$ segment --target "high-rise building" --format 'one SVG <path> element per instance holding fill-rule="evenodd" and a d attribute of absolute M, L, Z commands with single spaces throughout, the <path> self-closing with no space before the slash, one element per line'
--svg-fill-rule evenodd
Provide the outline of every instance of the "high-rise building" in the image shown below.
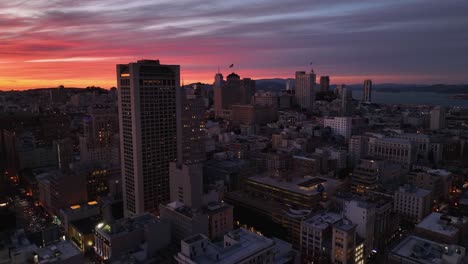
<path fill-rule="evenodd" d="M 377 189 L 380 183 L 384 183 L 393 182 L 396 180 L 398 180 L 401 174 L 401 167 L 396 164 L 392 164 L 384 160 L 366 159 L 361 159 L 359 164 L 355 167 L 352 173 L 351 184 L 351 188 L 353 192 L 362 193 L 366 193 L 374 191 Z"/>
<path fill-rule="evenodd" d="M 370 255 L 371 251 L 374 247 L 374 229 L 376 217 L 376 208 L 375 204 L 366 201 L 356 200 L 349 201 L 345 201 L 343 211 L 344 209 L 344 215 L 356 225 L 356 234 L 365 239 L 364 254 L 366 257 Z"/>
<path fill-rule="evenodd" d="M 228 118 L 230 117 L 231 106 L 234 104 L 250 104 L 251 98 L 255 92 L 255 81 L 249 78 L 240 79 L 240 76 L 234 73 L 229 74 L 226 79 L 224 83 L 222 74 L 219 73 L 215 75 L 214 90 L 214 101 L 215 115 L 219 117 Z"/>
<path fill-rule="evenodd" d="M 368 147 L 369 137 L 362 135 L 354 135 L 350 138 L 348 146 L 348 151 L 353 165 L 356 165 L 359 161 L 361 159 L 368 155 Z"/>
<path fill-rule="evenodd" d="M 325 118 L 324 121 L 324 127 L 330 127 L 332 131 L 333 134 L 342 136 L 347 140 L 351 137 L 352 129 L 352 118 L 350 117 L 333 117 L 331 118 Z"/>
<path fill-rule="evenodd" d="M 117 65 L 118 96 L 121 145 L 121 156 L 124 205 L 124 211 L 126 216 L 142 213 L 146 211 L 154 211 L 158 209 L 159 204 L 169 200 L 169 163 L 176 160 L 176 108 L 180 106 L 180 65 L 161 65 L 158 60 L 141 60 L 134 63 Z"/>
<path fill-rule="evenodd" d="M 430 113 L 430 129 L 433 130 L 437 130 L 445 128 L 446 122 L 446 117 L 445 108 L 444 108 L 440 106 L 437 106 L 433 108 Z"/>
<path fill-rule="evenodd" d="M 371 102 L 372 88 L 372 80 L 369 79 L 364 81 L 363 91 L 362 100 L 364 102 Z"/>
<path fill-rule="evenodd" d="M 118 132 L 119 134 L 119 121 L 116 109 L 112 107 L 101 105 L 99 105 L 88 108 L 88 115 L 83 118 L 83 135 L 79 136 L 80 148 L 80 161 L 98 161 L 104 164 L 108 164 L 116 166 L 119 166 L 120 162 L 120 154 Z"/>
<path fill-rule="evenodd" d="M 330 83 L 330 79 L 329 76 L 321 76 L 320 81 L 320 91 L 323 92 L 328 92 L 329 90 Z"/>
<path fill-rule="evenodd" d="M 295 77 L 295 95 L 297 104 L 302 108 L 309 111 L 313 110 L 314 103 L 315 99 L 315 92 L 316 76 L 312 69 L 311 72 L 307 73 L 303 71 L 297 71 Z"/>
<path fill-rule="evenodd" d="M 331 250 L 331 245 L 328 240 L 332 237 L 332 226 L 342 219 L 342 215 L 336 213 L 330 212 L 321 212 L 312 215 L 306 219 L 302 221 L 301 226 L 301 236 L 300 238 L 301 252 L 308 261 L 317 260 L 320 258 L 324 258 L 328 257 Z"/>
<path fill-rule="evenodd" d="M 394 199 L 394 211 L 400 213 L 406 219 L 415 223 L 419 223 L 422 219 L 430 213 L 431 209 L 431 191 L 418 188 L 414 186 L 410 185 L 406 185 L 401 187 L 395 192 Z"/>
<path fill-rule="evenodd" d="M 197 163 L 206 160 L 205 149 L 205 125 L 204 118 L 205 108 L 204 101 L 201 95 L 195 94 L 189 94 L 182 90 L 181 97 L 181 104 L 180 113 L 178 113 L 177 122 L 177 159 L 179 164 L 186 163 L 184 164 Z"/>
<path fill-rule="evenodd" d="M 294 91 L 295 89 L 295 79 L 291 78 L 290 78 L 286 80 L 286 90 L 289 91 Z"/>
<path fill-rule="evenodd" d="M 353 105 L 352 92 L 350 88 L 348 87 L 343 87 L 341 94 L 341 104 L 342 115 L 345 116 L 352 116 L 353 112 Z"/>
<path fill-rule="evenodd" d="M 350 263 L 360 264 L 364 264 L 364 241 L 358 237 L 356 233 L 356 229 L 357 225 L 352 223 L 349 219 L 342 219 L 333 225 L 332 240 L 331 263 L 352 264 Z"/>
<path fill-rule="evenodd" d="M 342 95 L 343 88 L 345 87 L 345 84 L 340 84 L 342 85 L 337 85 L 334 90 L 335 91 L 333 91 L 336 97 L 340 98 Z"/>

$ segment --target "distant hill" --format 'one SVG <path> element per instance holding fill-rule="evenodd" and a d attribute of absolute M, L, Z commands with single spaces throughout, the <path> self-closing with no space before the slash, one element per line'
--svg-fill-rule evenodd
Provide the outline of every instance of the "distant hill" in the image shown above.
<path fill-rule="evenodd" d="M 404 84 L 385 83 L 381 84 L 373 84 L 373 91 L 386 92 L 391 92 L 395 93 L 412 91 L 410 92 L 427 92 L 444 93 L 455 94 L 464 93 L 468 93 L 468 84 L 455 85 L 439 84 L 430 85 L 418 84 Z M 280 91 L 286 88 L 286 79 L 275 78 L 277 79 L 262 79 L 256 80 L 256 90 L 275 91 Z M 346 86 L 349 87 L 353 90 L 361 90 L 363 85 L 361 84 L 351 84 Z M 332 91 L 337 85 L 330 85 Z"/>
<path fill-rule="evenodd" d="M 286 89 L 286 79 L 276 78 L 274 79 L 262 79 L 256 80 L 256 90 L 272 91 L 277 92 Z"/>

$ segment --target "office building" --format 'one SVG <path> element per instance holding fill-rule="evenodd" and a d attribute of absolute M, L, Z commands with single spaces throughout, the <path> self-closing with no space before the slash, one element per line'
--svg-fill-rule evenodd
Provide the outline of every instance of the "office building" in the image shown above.
<path fill-rule="evenodd" d="M 223 80 L 223 75 L 219 73 L 215 75 L 215 81 L 213 86 L 214 94 L 214 104 L 215 114 L 217 117 L 228 118 L 230 117 L 231 106 L 234 104 L 250 104 L 251 98 L 255 92 L 255 81 L 249 78 L 240 79 L 240 76 L 234 73 L 229 74 L 226 79 L 226 81 Z"/>
<path fill-rule="evenodd" d="M 356 231 L 356 225 L 347 219 L 342 219 L 333 225 L 332 234 L 332 240 L 331 263 L 351 264 L 350 263 L 360 264 L 364 264 L 364 244 L 362 239 L 357 236 Z"/>
<path fill-rule="evenodd" d="M 404 185 L 399 188 L 395 193 L 394 198 L 394 211 L 400 213 L 408 222 L 418 223 L 431 212 L 431 191 L 426 190 L 418 188 L 414 186 L 408 185 Z"/>
<path fill-rule="evenodd" d="M 331 130 L 334 135 L 338 135 L 342 136 L 346 139 L 344 140 L 349 140 L 351 136 L 352 130 L 352 118 L 350 117 L 330 117 L 324 119 L 324 127 L 330 127 Z"/>
<path fill-rule="evenodd" d="M 83 203 L 87 201 L 87 192 L 86 190 L 87 186 L 85 178 L 81 175 L 76 174 L 69 171 L 62 172 L 57 170 L 39 174 L 36 178 L 38 182 L 39 192 L 39 203 L 47 210 L 52 213 L 56 213 L 61 209 L 74 205 Z"/>
<path fill-rule="evenodd" d="M 257 91 L 252 98 L 252 104 L 262 106 L 268 106 L 277 109 L 279 106 L 280 101 L 280 97 L 277 93 L 269 91 L 266 92 L 262 91 Z"/>
<path fill-rule="evenodd" d="M 374 249 L 374 240 L 375 236 L 374 232 L 376 217 L 376 208 L 375 204 L 362 200 L 354 199 L 349 201 L 345 201 L 343 209 L 343 213 L 346 218 L 356 225 L 356 234 L 365 240 L 364 245 L 364 256 L 367 258 L 370 254 L 372 249 Z"/>
<path fill-rule="evenodd" d="M 429 153 L 431 152 L 431 145 L 430 138 L 428 135 L 417 133 L 403 133 L 401 134 L 397 134 L 393 137 L 397 138 L 410 140 L 415 146 L 416 144 L 416 160 L 420 161 L 418 160 L 428 161 L 429 157 Z"/>
<path fill-rule="evenodd" d="M 400 227 L 400 215 L 393 210 L 393 198 L 383 196 L 381 197 L 377 197 L 371 201 L 376 205 L 376 213 L 374 229 L 374 249 L 379 252 L 385 249 L 392 241 L 392 239 L 398 231 Z"/>
<path fill-rule="evenodd" d="M 205 236 L 201 234 L 197 234 L 190 237 L 186 238 L 181 241 L 181 251 L 174 257 L 177 264 L 238 264 L 261 263 L 266 263 L 283 264 L 290 263 L 294 264 L 299 263 L 299 257 L 297 252 L 292 249 L 290 244 L 278 239 L 270 239 L 245 229 L 237 229 L 225 235 L 221 245 L 214 244 Z"/>
<path fill-rule="evenodd" d="M 352 90 L 348 87 L 344 87 L 342 88 L 341 97 L 341 112 L 343 116 L 352 116 L 354 109 L 353 111 L 354 106 L 353 105 Z"/>
<path fill-rule="evenodd" d="M 430 112 L 430 129 L 433 130 L 437 130 L 444 129 L 446 126 L 446 109 L 440 106 L 435 106 Z"/>
<path fill-rule="evenodd" d="M 170 163 L 170 201 L 177 201 L 189 207 L 194 208 L 199 208 L 202 206 L 203 192 L 203 163 L 186 164 Z"/>
<path fill-rule="evenodd" d="M 348 145 L 348 150 L 352 164 L 354 165 L 358 164 L 361 159 L 366 157 L 368 154 L 368 147 L 369 137 L 362 135 L 352 135 L 350 139 Z"/>
<path fill-rule="evenodd" d="M 461 242 L 463 238 L 466 233 L 468 226 L 468 219 L 466 218 L 452 216 L 436 212 L 432 212 L 432 213 L 425 217 L 421 222 L 416 225 L 415 230 L 415 234 L 419 236 L 439 243 L 450 244 L 457 244 Z"/>
<path fill-rule="evenodd" d="M 171 232 L 170 223 L 160 219 L 155 216 L 148 213 L 123 219 L 110 223 L 101 222 L 95 228 L 95 239 L 94 246 L 95 252 L 103 261 L 115 259 L 130 252 L 137 253 L 142 260 L 150 259 L 160 250 L 169 245 L 171 238 Z"/>
<path fill-rule="evenodd" d="M 14 248 L 10 248 L 10 263 L 15 264 L 32 263 L 43 264 L 47 263 L 62 264 L 79 264 L 84 263 L 84 256 L 80 251 L 72 242 L 68 241 L 60 241 L 60 242 L 49 245 L 45 247 L 39 248 L 34 244 L 28 244 Z"/>
<path fill-rule="evenodd" d="M 204 120 L 205 108 L 203 98 L 197 94 L 190 94 L 184 90 L 181 93 L 181 102 L 180 113 L 177 114 L 177 160 L 179 164 L 188 164 L 201 162 L 206 159 L 205 148 L 205 124 Z"/>
<path fill-rule="evenodd" d="M 342 216 L 339 214 L 331 212 L 319 212 L 312 215 L 301 222 L 301 232 L 300 247 L 303 257 L 309 261 L 312 261 L 320 259 L 329 258 L 332 246 L 331 241 L 333 225 L 342 220 Z"/>
<path fill-rule="evenodd" d="M 295 82 L 296 80 L 292 78 L 288 78 L 286 81 L 286 91 L 293 92 L 295 89 Z"/>
<path fill-rule="evenodd" d="M 342 187 L 342 182 L 334 179 L 321 177 L 308 177 L 276 178 L 265 175 L 258 175 L 246 179 L 245 186 L 247 191 L 283 203 L 288 204 L 297 208 L 309 209 L 318 207 L 320 202 L 332 196 L 338 189 Z"/>
<path fill-rule="evenodd" d="M 232 104 L 231 120 L 234 124 L 257 125 L 265 125 L 269 123 L 274 122 L 277 118 L 277 112 L 276 108 L 270 106 L 252 105 L 244 105 L 237 104 L 233 105 Z"/>
<path fill-rule="evenodd" d="M 316 76 L 312 69 L 311 72 L 307 73 L 303 71 L 296 72 L 295 79 L 295 96 L 297 104 L 303 109 L 305 109 L 308 111 L 312 111 L 314 106 L 315 94 Z"/>
<path fill-rule="evenodd" d="M 465 248 L 458 245 L 437 243 L 430 240 L 411 235 L 406 238 L 391 250 L 388 256 L 388 264 L 396 264 L 405 263 L 410 264 L 433 263 L 456 264 L 460 264 L 465 263 L 465 256 L 466 252 Z"/>
<path fill-rule="evenodd" d="M 328 92 L 329 90 L 330 84 L 330 80 L 329 76 L 321 76 L 320 81 L 320 91 L 323 92 Z"/>
<path fill-rule="evenodd" d="M 344 84 L 339 84 L 341 85 L 337 85 L 334 90 L 333 93 L 334 91 L 334 93 L 337 98 L 341 98 L 343 93 L 343 89 L 344 89 L 346 85 Z"/>
<path fill-rule="evenodd" d="M 448 171 L 440 169 L 416 169 L 408 173 L 408 183 L 409 183 L 419 188 L 429 190 L 432 192 L 432 200 L 444 200 L 449 198 L 449 192 L 452 185 L 453 178 L 452 174 Z"/>
<path fill-rule="evenodd" d="M 109 164 L 113 166 L 119 167 L 120 163 L 120 157 L 119 128 L 119 120 L 117 110 L 113 107 L 101 105 L 98 105 L 88 108 L 88 115 L 83 118 L 83 135 L 79 135 L 80 151 L 80 162 L 94 161 L 98 161 L 104 164 Z"/>
<path fill-rule="evenodd" d="M 359 193 L 367 193 L 371 192 L 376 191 L 380 184 L 394 182 L 399 180 L 401 175 L 401 167 L 396 164 L 392 164 L 383 160 L 369 159 L 361 159 L 359 164 L 353 169 L 351 180 L 351 187 L 352 191 Z"/>
<path fill-rule="evenodd" d="M 203 212 L 203 211 L 189 207 L 178 201 L 174 201 L 166 204 L 160 204 L 160 218 L 167 221 L 171 223 L 171 229 L 172 241 L 179 241 L 189 236 L 200 233 L 208 236 L 209 230 L 209 222 L 208 215 Z"/>
<path fill-rule="evenodd" d="M 369 104 L 372 100 L 372 80 L 368 80 L 370 79 L 364 81 L 362 100 L 364 102 L 368 102 Z"/>
<path fill-rule="evenodd" d="M 412 164 L 416 159 L 416 148 L 415 144 L 410 141 L 406 139 L 392 138 L 369 138 L 369 156 L 385 159 L 401 165 L 406 169 L 409 169 Z"/>
<path fill-rule="evenodd" d="M 117 65 L 117 71 L 120 133 L 121 141 L 121 158 L 124 204 L 124 211 L 126 216 L 142 213 L 148 211 L 156 211 L 161 203 L 169 200 L 169 163 L 176 160 L 176 108 L 180 106 L 180 65 L 161 65 L 158 60 L 141 60 L 134 63 Z"/>

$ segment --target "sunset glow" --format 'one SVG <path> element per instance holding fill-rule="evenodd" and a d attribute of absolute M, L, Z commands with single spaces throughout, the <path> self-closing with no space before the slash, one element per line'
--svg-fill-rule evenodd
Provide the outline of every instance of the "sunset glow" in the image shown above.
<path fill-rule="evenodd" d="M 346 1 L 308 1 L 304 0 L 284 1 L 220 1 L 77 1 L 73 2 L 37 0 L 33 1 L 1 1 L 0 6 L 0 90 L 37 88 L 63 85 L 70 87 L 101 86 L 105 88 L 115 86 L 115 64 L 126 63 L 140 59 L 157 59 L 166 64 L 180 64 L 183 82 L 188 83 L 200 81 L 211 83 L 219 65 L 223 73 L 229 73 L 228 65 L 235 64 L 234 71 L 244 77 L 261 78 L 292 78 L 296 70 L 308 70 L 311 60 L 317 75 L 330 75 L 333 83 L 361 83 L 364 78 L 372 78 L 377 83 L 391 82 L 406 83 L 462 83 L 467 81 L 468 57 L 468 21 L 465 11 L 468 7 L 467 1 L 448 1 L 442 5 L 436 0 L 386 1 L 362 1 L 358 4 L 349 5 Z"/>

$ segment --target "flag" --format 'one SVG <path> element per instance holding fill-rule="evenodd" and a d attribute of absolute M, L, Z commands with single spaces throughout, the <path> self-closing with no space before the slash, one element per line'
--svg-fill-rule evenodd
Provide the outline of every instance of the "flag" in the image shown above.
<path fill-rule="evenodd" d="M 232 64 L 228 67 L 230 68 L 234 67 L 234 64 Z"/>

